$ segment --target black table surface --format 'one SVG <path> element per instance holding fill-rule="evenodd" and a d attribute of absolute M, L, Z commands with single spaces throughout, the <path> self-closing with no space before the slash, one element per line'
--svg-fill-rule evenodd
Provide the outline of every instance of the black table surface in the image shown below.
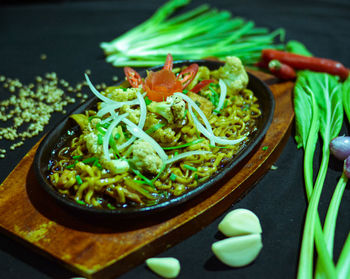
<path fill-rule="evenodd" d="M 10 2 L 0 5 L 0 75 L 19 79 L 25 83 L 33 81 L 35 77 L 50 72 L 56 72 L 58 76 L 74 84 L 83 80 L 83 74 L 86 69 L 90 69 L 96 83 L 111 81 L 114 75 L 122 77 L 122 69 L 113 67 L 105 62 L 99 43 L 103 41 L 109 41 L 148 18 L 163 1 L 157 0 L 127 0 L 123 1 L 60 1 Z M 263 231 L 262 238 L 264 247 L 255 262 L 243 268 L 229 268 L 218 261 L 211 252 L 211 244 L 221 238 L 217 226 L 224 214 L 202 230 L 159 255 L 175 257 L 180 260 L 182 269 L 179 278 L 296 278 L 299 252 L 306 205 L 302 167 L 303 151 L 297 149 L 293 136 L 294 130 L 276 164 L 277 170 L 270 170 L 247 195 L 227 209 L 244 208 L 252 210 L 260 219 Z M 270 0 L 266 1 L 250 0 L 230 0 L 207 1 L 213 7 L 231 11 L 232 15 L 255 21 L 257 26 L 270 28 L 272 30 L 282 27 L 286 30 L 286 40 L 293 39 L 303 42 L 315 55 L 341 61 L 345 65 L 350 66 L 350 0 L 288 1 Z M 36 253 L 4 235 L 0 233 L 0 278 L 70 278 L 76 275 L 52 261 Z M 8 152 L 6 158 L 1 160 L 1 174 L 0 178 L 2 182 L 20 160 L 43 135 L 65 117 L 61 114 L 55 114 L 50 123 L 40 135 L 25 142 L 23 146 L 13 151 Z M 350 229 L 350 192 L 347 185 L 341 205 L 336 231 L 334 259 L 337 259 L 341 248 Z M 319 208 L 320 216 L 323 218 L 336 183 L 341 174 L 342 164 L 331 159 Z M 142 264 L 119 277 L 124 279 L 133 278 L 158 278 Z M 192 1 L 187 10 L 200 5 L 203 1 Z M 0 148 L 8 148 L 10 143 L 3 140 L 0 143 Z M 0 100 L 8 97 L 1 88 Z M 47 56 L 46 61 L 39 58 L 44 52 Z M 349 134 L 349 130 L 345 126 L 342 133 Z M 321 156 L 317 150 L 316 159 Z"/>

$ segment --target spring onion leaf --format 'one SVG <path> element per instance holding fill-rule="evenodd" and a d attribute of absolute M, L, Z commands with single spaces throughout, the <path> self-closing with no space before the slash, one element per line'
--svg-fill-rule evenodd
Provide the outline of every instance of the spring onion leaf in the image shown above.
<path fill-rule="evenodd" d="M 82 205 L 86 205 L 87 204 L 83 201 L 79 200 L 75 200 L 76 202 L 77 203 Z"/>
<path fill-rule="evenodd" d="M 71 164 L 65 167 L 66 169 L 70 169 L 75 167 L 76 164 L 74 163 L 75 164 Z"/>
<path fill-rule="evenodd" d="M 146 95 L 145 97 L 145 101 L 146 105 L 148 105 L 152 103 L 152 102 Z"/>
<path fill-rule="evenodd" d="M 194 140 L 190 142 L 188 142 L 184 144 L 176 146 L 165 147 L 161 147 L 165 150 L 168 150 L 182 148 L 187 147 L 201 142 L 205 139 L 198 139 Z"/>
<path fill-rule="evenodd" d="M 270 32 L 265 28 L 255 27 L 254 22 L 231 16 L 230 12 L 224 10 L 220 11 L 205 4 L 184 13 L 173 16 L 172 15 L 177 8 L 187 5 L 191 1 L 187 0 L 170 0 L 158 9 L 152 17 L 120 36 L 109 42 L 104 42 L 99 45 L 105 53 L 107 62 L 111 63 L 115 66 L 134 66 L 142 67 L 158 65 L 164 63 L 164 58 L 168 53 L 172 54 L 175 60 L 186 59 L 199 59 L 210 56 L 217 57 L 222 59 L 230 55 L 238 56 L 242 60 L 244 64 L 253 64 L 259 60 L 262 49 L 271 48 L 276 48 L 280 49 L 284 47 L 277 40 L 278 36 L 282 42 L 284 39 L 284 30 L 280 29 Z"/>
<path fill-rule="evenodd" d="M 103 135 L 101 133 L 97 133 L 99 134 L 96 136 L 98 136 L 97 143 L 98 145 L 102 145 L 103 143 Z"/>
<path fill-rule="evenodd" d="M 88 164 L 93 163 L 97 160 L 99 159 L 96 157 L 91 157 L 89 158 L 88 158 L 82 161 L 83 163 Z"/>
<path fill-rule="evenodd" d="M 77 184 L 79 185 L 83 184 L 83 182 L 80 176 L 78 175 L 75 176 Z"/>
<path fill-rule="evenodd" d="M 198 169 L 192 166 L 185 164 L 184 163 L 183 167 L 189 170 L 196 171 L 194 172 L 198 171 Z"/>
<path fill-rule="evenodd" d="M 71 157 L 75 160 L 79 160 L 83 158 L 83 156 L 82 155 L 79 155 Z"/>
<path fill-rule="evenodd" d="M 166 168 L 166 164 L 163 164 L 160 170 L 156 176 L 152 179 L 152 183 L 158 179 L 165 169 Z"/>
<path fill-rule="evenodd" d="M 147 134 L 151 134 L 158 130 L 159 129 L 165 126 L 165 124 L 163 123 L 158 123 L 154 125 L 145 131 Z"/>
<path fill-rule="evenodd" d="M 144 181 L 144 183 L 154 188 L 154 186 L 151 180 L 148 179 L 148 178 L 141 174 L 141 172 L 136 169 L 132 169 L 133 172 L 140 178 Z"/>
<path fill-rule="evenodd" d="M 177 176 L 173 173 L 171 173 L 170 178 L 169 176 L 170 180 L 175 181 Z"/>

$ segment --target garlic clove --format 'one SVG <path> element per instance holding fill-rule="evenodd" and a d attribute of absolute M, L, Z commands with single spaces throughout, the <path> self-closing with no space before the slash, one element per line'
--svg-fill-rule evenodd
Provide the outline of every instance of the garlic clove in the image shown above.
<path fill-rule="evenodd" d="M 254 234 L 232 237 L 216 242 L 212 244 L 212 250 L 215 255 L 220 261 L 229 266 L 234 267 L 239 267 L 247 265 L 254 261 L 257 257 L 263 246 L 261 238 L 261 233 L 257 234 Z"/>
<path fill-rule="evenodd" d="M 259 219 L 252 211 L 245 209 L 235 209 L 228 213 L 219 224 L 218 229 L 225 235 L 229 237 L 233 236 L 249 234 L 261 233 L 262 231 Z"/>
<path fill-rule="evenodd" d="M 146 260 L 146 263 L 149 268 L 154 272 L 164 278 L 176 278 L 178 275 L 180 271 L 180 262 L 175 258 L 169 257 L 165 257 L 163 258 L 150 258 Z"/>

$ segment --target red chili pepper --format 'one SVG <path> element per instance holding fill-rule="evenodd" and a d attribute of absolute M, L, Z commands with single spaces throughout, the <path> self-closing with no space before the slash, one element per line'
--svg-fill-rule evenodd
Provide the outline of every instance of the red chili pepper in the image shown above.
<path fill-rule="evenodd" d="M 124 67 L 124 72 L 127 79 L 130 84 L 133 88 L 138 88 L 142 83 L 142 79 L 140 75 L 133 69 L 129 67 Z"/>
<path fill-rule="evenodd" d="M 192 80 L 193 80 L 197 73 L 199 68 L 198 64 L 192 64 L 186 68 L 177 76 L 177 80 L 179 80 L 182 84 L 184 90 Z"/>
<path fill-rule="evenodd" d="M 166 59 L 163 69 L 169 70 L 171 71 L 173 67 L 173 58 L 171 54 L 169 53 L 166 58 Z"/>
<path fill-rule="evenodd" d="M 325 72 L 331 74 L 340 76 L 342 79 L 346 79 L 348 77 L 349 71 L 346 67 L 339 62 L 330 59 L 313 57 L 304 56 L 292 53 L 270 49 L 266 49 L 262 51 L 262 59 L 268 62 L 275 59 L 296 69 L 306 69 L 319 72 Z"/>
<path fill-rule="evenodd" d="M 277 77 L 284 80 L 294 80 L 296 77 L 296 73 L 294 69 L 288 65 L 286 64 L 284 64 L 277 60 L 272 60 L 268 63 L 268 67 L 272 74 L 273 74 Z"/>
<path fill-rule="evenodd" d="M 203 89 L 205 87 L 211 83 L 215 82 L 214 80 L 210 79 L 208 80 L 203 80 L 201 81 L 190 90 L 192 92 L 197 93 Z"/>

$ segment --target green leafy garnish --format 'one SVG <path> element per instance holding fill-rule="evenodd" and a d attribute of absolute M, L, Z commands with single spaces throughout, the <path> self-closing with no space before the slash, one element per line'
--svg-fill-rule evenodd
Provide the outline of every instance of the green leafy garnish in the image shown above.
<path fill-rule="evenodd" d="M 103 143 L 103 135 L 101 133 L 97 133 L 99 134 L 96 136 L 98 136 L 97 143 L 98 145 L 102 145 Z"/>
<path fill-rule="evenodd" d="M 82 155 L 79 155 L 71 157 L 75 160 L 79 160 L 83 158 L 83 156 Z"/>
<path fill-rule="evenodd" d="M 159 129 L 165 126 L 165 124 L 163 123 L 158 123 L 154 125 L 145 131 L 147 134 L 151 134 L 158 130 Z"/>
<path fill-rule="evenodd" d="M 81 175 L 77 175 L 75 176 L 77 184 L 79 185 L 83 184 L 83 182 L 80 176 Z"/>
<path fill-rule="evenodd" d="M 194 140 L 190 142 L 180 145 L 176 146 L 165 147 L 161 147 L 165 150 L 169 150 L 181 148 L 187 147 L 201 142 L 205 139 L 197 139 L 195 140 Z"/>
<path fill-rule="evenodd" d="M 145 101 L 146 105 L 148 105 L 152 103 L 152 101 L 147 97 L 149 96 L 145 96 Z"/>
<path fill-rule="evenodd" d="M 183 167 L 189 170 L 197 172 L 195 171 L 198 171 L 198 169 L 194 167 L 187 164 L 184 164 Z"/>
<path fill-rule="evenodd" d="M 82 205 L 86 205 L 87 204 L 83 201 L 79 200 L 75 200 L 75 202 Z"/>
<path fill-rule="evenodd" d="M 171 173 L 170 177 L 169 177 L 171 181 L 175 181 L 177 176 L 173 173 Z"/>

